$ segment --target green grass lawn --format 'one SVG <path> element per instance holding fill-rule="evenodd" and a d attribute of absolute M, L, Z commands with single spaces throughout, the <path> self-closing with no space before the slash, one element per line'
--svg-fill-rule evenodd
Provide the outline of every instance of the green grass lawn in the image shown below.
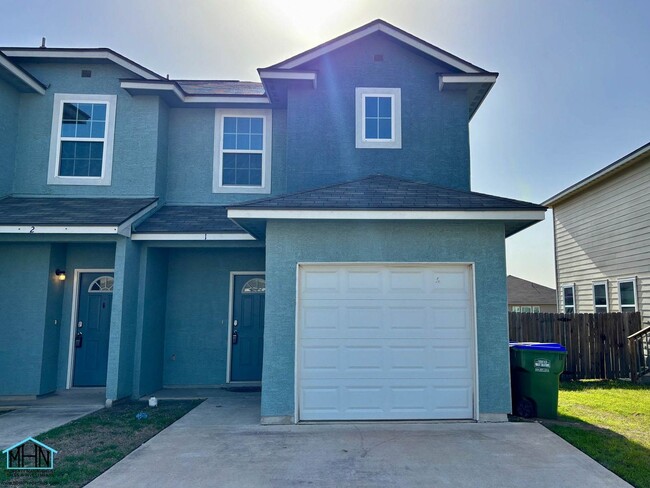
<path fill-rule="evenodd" d="M 650 387 L 622 381 L 581 381 L 561 384 L 559 398 L 558 421 L 543 421 L 544 425 L 610 470 L 636 487 L 650 487 Z"/>
<path fill-rule="evenodd" d="M 4 456 L 0 470 L 0 487 L 39 487 L 43 486 L 80 487 L 88 483 L 156 434 L 200 404 L 202 400 L 188 401 L 160 401 L 157 408 L 149 408 L 145 402 L 132 402 L 116 405 L 109 409 L 103 409 L 38 436 L 38 440 L 59 451 L 55 458 L 54 471 L 19 471 L 6 469 Z M 140 412 L 146 412 L 149 418 L 138 420 L 135 416 Z"/>

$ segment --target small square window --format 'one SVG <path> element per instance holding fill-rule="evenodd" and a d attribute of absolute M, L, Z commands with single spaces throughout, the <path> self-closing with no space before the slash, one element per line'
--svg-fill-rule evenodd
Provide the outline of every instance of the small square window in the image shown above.
<path fill-rule="evenodd" d="M 54 105 L 48 177 L 48 184 L 87 185 L 110 185 L 112 170 L 113 136 L 115 120 L 115 108 L 117 96 L 113 95 L 73 95 L 56 93 L 54 97 Z"/>
<path fill-rule="evenodd" d="M 356 88 L 356 148 L 378 148 L 401 149 L 401 88 Z"/>

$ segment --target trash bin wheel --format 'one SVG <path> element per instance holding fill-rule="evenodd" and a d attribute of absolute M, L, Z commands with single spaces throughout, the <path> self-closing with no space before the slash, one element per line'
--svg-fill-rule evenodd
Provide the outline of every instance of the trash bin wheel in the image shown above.
<path fill-rule="evenodd" d="M 535 404 L 531 399 L 527 398 L 521 398 L 517 403 L 516 408 L 516 412 L 518 416 L 526 418 L 531 418 L 536 416 L 536 408 Z"/>

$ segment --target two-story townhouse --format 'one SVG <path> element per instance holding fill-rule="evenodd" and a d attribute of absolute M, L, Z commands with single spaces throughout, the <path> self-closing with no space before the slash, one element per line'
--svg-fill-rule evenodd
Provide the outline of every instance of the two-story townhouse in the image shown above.
<path fill-rule="evenodd" d="M 0 48 L 4 55 L 0 80 L 2 172 L 0 210 L 1 395 L 41 395 L 58 389 L 89 385 L 106 386 L 107 404 L 124 397 L 139 397 L 167 386 L 221 386 L 229 383 L 262 385 L 262 422 L 374 419 L 504 419 L 510 408 L 505 250 L 505 238 L 545 218 L 542 206 L 470 191 L 469 123 L 498 76 L 450 54 L 379 19 L 259 72 L 261 82 L 168 80 L 108 49 Z"/>

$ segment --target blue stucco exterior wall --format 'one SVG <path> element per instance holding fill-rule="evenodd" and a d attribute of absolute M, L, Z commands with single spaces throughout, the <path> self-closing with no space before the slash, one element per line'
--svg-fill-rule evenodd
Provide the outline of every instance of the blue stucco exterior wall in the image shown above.
<path fill-rule="evenodd" d="M 169 118 L 169 109 L 163 101 L 159 99 L 158 104 L 158 110 L 159 114 L 158 119 L 157 147 L 156 160 L 155 194 L 160 197 L 162 204 L 166 197 L 167 172 L 168 160 L 168 140 Z"/>
<path fill-rule="evenodd" d="M 158 121 L 161 104 L 157 97 L 141 96 L 133 97 L 120 88 L 120 78 L 132 78 L 133 74 L 117 66 L 108 64 L 29 63 L 20 65 L 42 81 L 50 85 L 44 95 L 21 94 L 16 139 L 14 193 L 36 195 L 105 196 L 147 196 L 155 194 L 159 125 Z M 117 100 L 114 142 L 112 184 L 108 186 L 64 185 L 47 185 L 47 178 L 53 111 L 53 98 L 55 93 L 88 94 L 117 94 Z M 93 73 L 91 78 L 81 78 L 81 69 L 90 69 Z"/>
<path fill-rule="evenodd" d="M 475 280 L 479 381 L 479 406 L 481 414 L 510 412 L 510 398 L 504 224 L 499 222 L 322 222 L 270 221 L 267 226 L 266 250 L 267 274 L 262 402 L 262 417 L 290 417 L 294 416 L 295 333 L 296 311 L 295 307 L 297 262 L 475 262 Z"/>
<path fill-rule="evenodd" d="M 167 202 L 172 203 L 189 203 L 226 204 L 261 198 L 270 195 L 264 194 L 242 194 L 212 193 L 213 179 L 215 125 L 215 109 L 193 108 L 172 108 L 169 112 L 169 126 L 167 184 Z M 286 189 L 285 171 L 286 139 L 286 110 L 274 110 L 272 117 L 273 138 L 271 182 L 271 195 L 281 194 Z"/>
<path fill-rule="evenodd" d="M 167 300 L 164 357 L 164 385 L 220 385 L 226 382 L 229 301 L 230 271 L 265 271 L 264 250 L 260 248 L 222 249 L 169 249 L 168 262 Z"/>
<path fill-rule="evenodd" d="M 467 94 L 463 91 L 438 91 L 438 73 L 450 73 L 453 69 L 432 62 L 377 33 L 302 67 L 319 72 L 317 89 L 289 89 L 287 106 L 287 189 L 291 192 L 359 178 L 373 174 L 382 174 L 428 182 L 436 185 L 463 190 L 470 189 L 470 165 Z M 355 149 L 355 87 L 401 88 L 402 149 Z M 374 54 L 383 54 L 383 62 L 374 61 Z"/>
<path fill-rule="evenodd" d="M 44 361 L 44 340 L 56 336 L 56 327 L 53 322 L 53 306 L 59 293 L 56 288 L 64 285 L 55 282 L 53 275 L 48 274 L 53 257 L 51 244 L 13 243 L 0 243 L 0 309 L 2 316 L 0 323 L 0 368 L 2 376 L 0 383 L 0 395 L 38 395 L 52 390 L 42 390 L 51 387 L 49 373 L 45 373 L 46 379 L 42 382 Z M 46 345 L 45 367 L 51 367 L 51 349 Z"/>
<path fill-rule="evenodd" d="M 135 349 L 133 396 L 137 398 L 163 388 L 163 365 L 167 285 L 167 249 L 142 247 L 140 263 L 140 284 L 138 296 L 138 310 Z"/>
<path fill-rule="evenodd" d="M 41 377 L 40 394 L 57 390 L 57 372 L 60 334 L 62 326 L 61 319 L 64 288 L 64 284 L 57 280 L 55 273 L 56 269 L 65 269 L 66 253 L 66 246 L 62 244 L 53 244 L 51 248 L 49 265 L 47 273 L 48 279 L 48 288 L 45 315 L 44 335 L 42 357 Z"/>
<path fill-rule="evenodd" d="M 116 242 L 115 251 L 115 268 L 113 298 L 109 342 L 106 393 L 106 399 L 112 401 L 131 396 L 133 391 L 134 352 L 137 316 L 138 293 L 140 269 L 140 244 L 127 238 L 121 238 Z"/>
<path fill-rule="evenodd" d="M 0 78 L 0 114 L 3 114 L 0 118 L 0 197 L 4 196 L 11 193 L 13 182 L 16 138 L 17 138 L 17 123 L 19 102 L 18 93 L 14 88 Z"/>

